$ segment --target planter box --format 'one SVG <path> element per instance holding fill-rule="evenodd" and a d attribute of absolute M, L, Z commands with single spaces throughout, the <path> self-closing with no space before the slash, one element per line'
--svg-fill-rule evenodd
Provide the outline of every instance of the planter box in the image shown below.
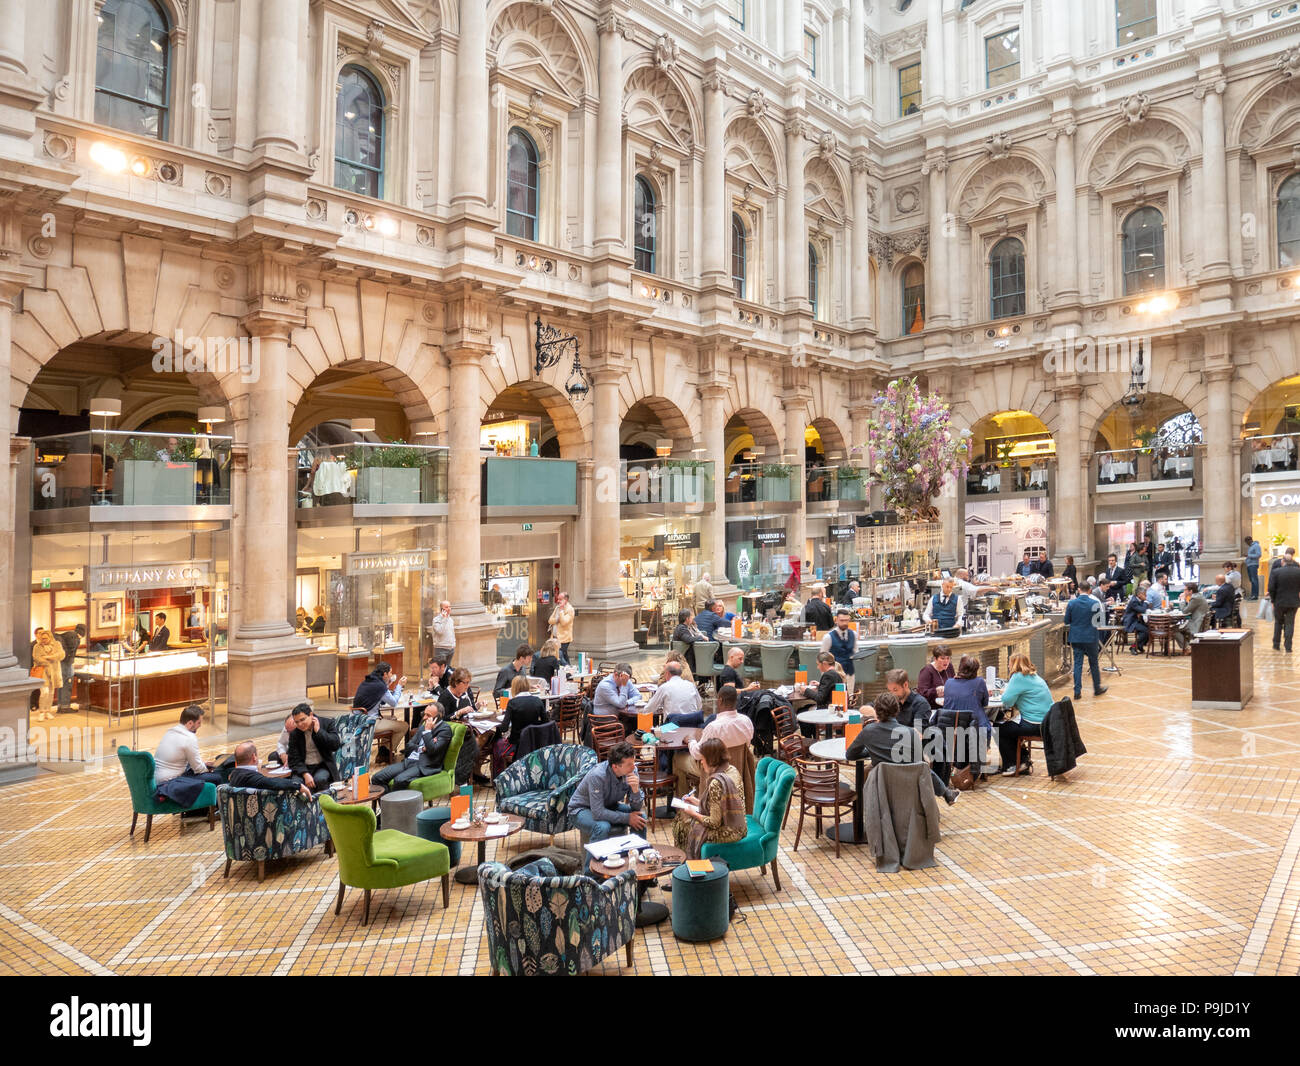
<path fill-rule="evenodd" d="M 788 502 L 792 501 L 791 480 L 789 476 L 778 477 L 759 475 L 756 479 L 756 500 L 766 502 Z"/>
<path fill-rule="evenodd" d="M 713 484 L 712 475 L 705 471 L 689 471 L 677 469 L 665 472 L 660 482 L 660 498 L 662 502 L 669 503 L 698 504 L 713 502 Z"/>
<path fill-rule="evenodd" d="M 114 470 L 114 499 L 123 506 L 188 506 L 196 503 L 196 464 L 192 462 L 123 460 L 118 462 Z"/>
<path fill-rule="evenodd" d="M 398 505 L 421 504 L 421 484 L 423 467 L 367 467 L 358 470 L 357 485 L 357 503 Z"/>
<path fill-rule="evenodd" d="M 851 480 L 839 479 L 837 499 L 859 501 L 864 499 L 864 484 L 862 480 Z"/>

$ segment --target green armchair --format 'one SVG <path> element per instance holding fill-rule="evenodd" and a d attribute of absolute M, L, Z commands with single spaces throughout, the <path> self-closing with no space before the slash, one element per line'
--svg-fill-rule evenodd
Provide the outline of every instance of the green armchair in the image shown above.
<path fill-rule="evenodd" d="M 755 798 L 753 814 L 747 816 L 748 831 L 745 837 L 732 843 L 705 843 L 701 851 L 702 858 L 718 858 L 724 860 L 732 872 L 739 870 L 771 865 L 775 890 L 780 891 L 778 850 L 781 825 L 790 802 L 796 776 L 795 768 L 770 756 L 759 761 L 755 777 Z"/>
<path fill-rule="evenodd" d="M 457 722 L 452 725 L 453 738 L 445 757 L 443 771 L 437 774 L 413 780 L 407 788 L 421 793 L 427 807 L 436 798 L 453 795 L 455 788 L 455 772 L 459 755 L 468 735 L 468 726 Z"/>
<path fill-rule="evenodd" d="M 339 892 L 335 910 L 336 915 L 340 913 L 346 887 L 361 888 L 364 893 L 363 925 L 368 924 L 372 890 L 398 888 L 441 877 L 444 909 L 449 906 L 450 854 L 445 844 L 428 841 L 397 830 L 376 831 L 376 816 L 366 804 L 342 805 L 322 793 L 319 801 L 339 862 Z"/>
<path fill-rule="evenodd" d="M 134 751 L 124 746 L 119 746 L 118 754 L 131 796 L 133 815 L 130 832 L 133 837 L 140 814 L 146 815 L 144 842 L 148 843 L 151 833 L 152 819 L 155 814 L 179 814 L 192 810 L 208 809 L 208 823 L 210 832 L 215 828 L 216 785 L 206 782 L 196 802 L 191 807 L 183 807 L 173 802 L 156 798 L 155 763 L 152 753 Z"/>

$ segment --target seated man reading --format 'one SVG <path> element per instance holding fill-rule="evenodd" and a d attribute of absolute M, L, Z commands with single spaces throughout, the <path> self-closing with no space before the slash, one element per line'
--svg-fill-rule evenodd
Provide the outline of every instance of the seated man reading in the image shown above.
<path fill-rule="evenodd" d="M 570 808 L 575 814 L 578 825 L 591 844 L 609 838 L 615 826 L 626 827 L 639 833 L 647 822 L 641 811 L 645 801 L 635 769 L 635 749 L 624 740 L 616 744 L 609 750 L 606 761 L 599 763 L 588 772 L 578 786 L 570 802 Z M 584 850 L 584 873 L 590 873 L 590 855 Z"/>

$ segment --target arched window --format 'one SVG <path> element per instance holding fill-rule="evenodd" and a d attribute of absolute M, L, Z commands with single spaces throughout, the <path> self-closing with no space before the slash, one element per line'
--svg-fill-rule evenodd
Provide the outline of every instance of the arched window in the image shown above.
<path fill-rule="evenodd" d="M 902 280 L 902 295 L 903 325 L 902 330 L 903 334 L 919 333 L 924 329 L 925 319 L 925 282 L 923 266 L 914 262 L 905 269 Z"/>
<path fill-rule="evenodd" d="M 507 171 L 507 231 L 510 235 L 533 241 L 538 239 L 539 170 L 538 165 L 539 156 L 535 143 L 529 135 L 519 128 L 512 128 L 509 133 Z"/>
<path fill-rule="evenodd" d="M 745 299 L 747 292 L 747 239 L 744 225 L 738 214 L 733 213 L 731 223 L 731 271 L 735 296 L 739 299 Z"/>
<path fill-rule="evenodd" d="M 817 252 L 813 244 L 809 242 L 808 249 L 808 295 L 813 318 L 819 318 L 819 264 Z"/>
<path fill-rule="evenodd" d="M 989 271 L 990 285 L 990 316 L 995 319 L 1025 314 L 1025 263 L 1023 243 L 1017 238 L 1005 238 L 995 245 L 990 255 Z"/>
<path fill-rule="evenodd" d="M 657 241 L 657 205 L 654 191 L 649 182 L 643 177 L 637 176 L 635 180 L 634 253 L 635 269 L 647 273 L 655 274 Z"/>
<path fill-rule="evenodd" d="M 1287 178 L 1282 184 L 1279 190 L 1277 211 L 1278 261 L 1279 268 L 1286 268 L 1300 265 L 1300 173 L 1296 173 Z"/>
<path fill-rule="evenodd" d="M 360 67 L 348 64 L 340 72 L 336 105 L 334 160 L 334 186 L 347 191 L 376 198 L 382 197 L 384 114 L 384 97 L 375 80 Z"/>
<path fill-rule="evenodd" d="M 1131 212 L 1124 220 L 1122 228 L 1122 265 L 1125 296 L 1163 288 L 1165 283 L 1164 226 L 1162 213 L 1154 207 L 1144 207 Z"/>
<path fill-rule="evenodd" d="M 167 138 L 168 110 L 169 25 L 162 9 L 152 0 L 107 0 L 99 14 L 95 82 L 95 122 L 130 133 L 162 140 Z"/>

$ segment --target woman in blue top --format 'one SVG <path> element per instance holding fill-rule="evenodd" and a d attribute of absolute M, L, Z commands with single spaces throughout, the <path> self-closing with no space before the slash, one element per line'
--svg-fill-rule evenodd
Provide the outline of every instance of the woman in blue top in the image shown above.
<path fill-rule="evenodd" d="M 986 712 L 989 697 L 985 680 L 979 675 L 980 663 L 974 656 L 964 655 L 958 664 L 955 676 L 944 683 L 943 708 L 938 712 L 935 723 L 942 731 L 941 746 L 935 747 L 932 741 L 926 747 L 937 752 L 933 768 L 946 785 L 952 769 L 970 764 L 975 774 L 984 760 L 985 742 L 993 731 Z M 973 731 L 972 726 L 979 727 L 979 732 Z"/>
<path fill-rule="evenodd" d="M 1020 722 L 1003 721 L 998 727 L 998 740 L 1004 776 L 1015 776 L 1018 740 L 1022 736 L 1039 737 L 1044 720 L 1053 703 L 1053 697 L 1047 683 L 1036 673 L 1036 669 L 1028 656 L 1018 653 L 1011 656 L 1009 664 L 1011 675 L 1002 695 L 1002 703 L 1006 710 L 1019 710 Z M 1020 773 L 1025 774 L 1032 772 L 1027 758 L 1021 764 Z"/>

